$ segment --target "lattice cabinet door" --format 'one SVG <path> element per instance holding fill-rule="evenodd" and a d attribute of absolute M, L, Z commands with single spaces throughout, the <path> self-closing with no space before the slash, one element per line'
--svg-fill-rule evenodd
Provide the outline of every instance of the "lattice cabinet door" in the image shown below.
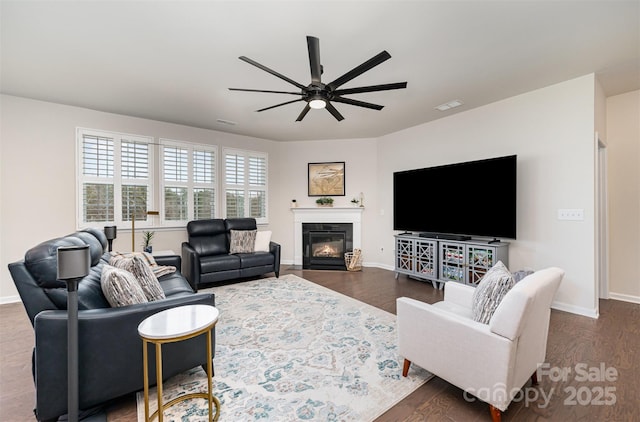
<path fill-rule="evenodd" d="M 477 286 L 480 281 L 485 274 L 495 263 L 495 249 L 486 247 L 469 245 L 467 247 L 468 269 L 467 273 L 468 277 L 466 282 L 470 285 Z"/>
<path fill-rule="evenodd" d="M 437 278 L 437 241 L 420 240 L 416 240 L 415 248 L 416 260 L 416 271 L 418 276 L 433 279 Z"/>
<path fill-rule="evenodd" d="M 447 242 L 440 242 L 440 274 L 439 278 L 444 281 L 454 281 L 464 283 L 465 281 L 465 243 Z"/>
<path fill-rule="evenodd" d="M 396 240 L 396 271 L 413 272 L 415 267 L 414 242 L 414 239 L 397 237 Z"/>

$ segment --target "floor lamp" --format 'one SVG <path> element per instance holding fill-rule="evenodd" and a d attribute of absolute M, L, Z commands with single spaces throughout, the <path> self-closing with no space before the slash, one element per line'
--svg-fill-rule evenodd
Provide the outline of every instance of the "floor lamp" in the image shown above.
<path fill-rule="evenodd" d="M 81 246 L 59 247 L 57 250 L 57 278 L 66 282 L 67 286 L 67 311 L 68 315 L 67 328 L 68 333 L 67 337 L 68 347 L 67 355 L 68 387 L 67 395 L 68 399 L 68 420 L 71 422 L 77 422 L 79 409 L 79 392 L 78 388 L 79 376 L 78 369 L 79 365 L 78 356 L 78 292 L 77 292 L 79 281 L 84 277 L 89 274 L 90 264 L 90 253 L 88 244 Z"/>

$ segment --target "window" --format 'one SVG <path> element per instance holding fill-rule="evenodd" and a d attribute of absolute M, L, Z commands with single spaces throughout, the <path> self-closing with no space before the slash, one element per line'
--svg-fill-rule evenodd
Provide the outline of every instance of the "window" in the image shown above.
<path fill-rule="evenodd" d="M 230 149 L 224 149 L 224 184 L 225 218 L 244 217 L 254 217 L 258 223 L 267 223 L 267 183 L 268 165 L 267 154 L 263 153 Z"/>
<path fill-rule="evenodd" d="M 156 142 L 150 137 L 79 128 L 77 132 L 78 182 L 78 228 L 97 227 L 114 224 L 119 227 L 130 228 L 134 218 L 136 228 L 148 228 L 153 226 L 182 227 L 190 220 L 230 217 L 254 217 L 260 225 L 267 222 L 267 153 L 225 149 L 222 160 L 223 168 L 219 171 L 218 160 L 218 147 L 166 139 Z M 160 218 L 153 218 L 146 213 L 151 210 L 160 212 Z M 218 183 L 221 178 L 224 195 L 220 196 Z M 219 195 L 224 204 L 218 209 Z"/>
<path fill-rule="evenodd" d="M 140 136 L 96 131 L 85 129 L 78 129 L 77 141 L 79 162 L 78 197 L 80 202 L 78 224 L 79 228 L 109 224 L 115 224 L 121 226 L 130 226 L 132 217 L 143 226 L 147 220 L 147 210 L 153 199 L 152 181 L 153 177 L 153 158 L 151 148 L 152 138 Z"/>
<path fill-rule="evenodd" d="M 184 224 L 191 220 L 216 218 L 216 162 L 217 150 L 215 146 L 200 145 L 183 142 L 161 139 L 162 149 L 162 192 L 164 216 L 164 223 L 168 225 Z"/>

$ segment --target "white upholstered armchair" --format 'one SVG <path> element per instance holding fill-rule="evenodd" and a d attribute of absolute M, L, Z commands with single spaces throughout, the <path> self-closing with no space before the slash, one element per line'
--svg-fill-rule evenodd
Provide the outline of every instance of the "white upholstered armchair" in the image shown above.
<path fill-rule="evenodd" d="M 538 271 L 524 278 L 508 291 L 496 309 L 488 324 L 474 321 L 472 317 L 472 307 L 473 287 L 451 282 L 445 283 L 444 300 L 433 305 L 404 297 L 397 299 L 397 317 L 399 353 L 404 359 L 403 377 L 407 375 L 411 362 L 419 366 L 490 405 L 491 414 L 494 421 L 499 421 L 503 412 L 529 378 L 535 383 L 537 366 L 545 361 L 550 312 L 550 306 L 564 274 L 563 270 L 554 267 Z"/>

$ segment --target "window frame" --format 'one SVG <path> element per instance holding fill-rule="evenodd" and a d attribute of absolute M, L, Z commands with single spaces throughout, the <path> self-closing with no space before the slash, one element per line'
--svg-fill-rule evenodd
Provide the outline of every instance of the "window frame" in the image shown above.
<path fill-rule="evenodd" d="M 259 190 L 264 192 L 264 216 L 260 217 L 254 217 L 257 224 L 268 224 L 269 210 L 268 204 L 269 200 L 269 180 L 268 175 L 269 166 L 268 153 L 259 151 L 251 151 L 227 147 L 223 147 L 220 159 L 222 166 L 220 173 L 221 177 L 221 191 L 219 197 L 222 202 L 221 209 L 227 219 L 227 190 L 243 190 L 244 194 L 244 217 L 251 217 L 250 212 L 251 191 Z M 227 183 L 227 155 L 231 154 L 244 157 L 244 182 L 241 184 L 233 184 Z M 264 171 L 264 187 L 250 184 L 250 160 L 252 157 L 264 159 L 265 166 Z"/>
<path fill-rule="evenodd" d="M 214 189 L 214 216 L 210 218 L 218 218 L 220 201 L 219 196 L 219 161 L 218 146 L 209 144 L 196 143 L 166 138 L 159 138 L 158 169 L 158 188 L 160 215 L 160 224 L 165 227 L 184 227 L 190 221 L 195 220 L 195 189 L 210 187 Z M 165 147 L 171 147 L 185 149 L 187 150 L 187 182 L 175 181 L 166 181 L 164 175 L 164 155 Z M 165 213 L 166 208 L 165 203 L 165 187 L 187 187 L 187 220 L 167 220 Z M 193 157 L 195 151 L 211 152 L 214 156 L 213 163 L 214 168 L 212 173 L 213 181 L 211 184 L 195 182 Z"/>
<path fill-rule="evenodd" d="M 184 228 L 188 222 L 195 219 L 195 189 L 213 189 L 213 198 L 214 218 L 226 218 L 226 192 L 229 187 L 226 183 L 226 157 L 228 153 L 244 157 L 245 183 L 231 186 L 243 190 L 245 215 L 250 214 L 251 192 L 259 191 L 264 197 L 264 216 L 256 218 L 257 224 L 268 224 L 269 207 L 268 170 L 268 153 L 165 138 L 158 138 L 158 142 L 151 136 L 133 134 L 82 127 L 76 127 L 75 153 L 76 159 L 76 228 L 80 230 L 91 227 L 102 229 L 103 226 L 114 225 L 123 230 L 131 230 L 131 220 L 123 220 L 123 185 L 146 185 L 147 204 L 146 211 L 159 211 L 159 217 L 147 215 L 144 221 L 136 215 L 135 229 Z M 85 221 L 85 199 L 83 187 L 87 183 L 107 184 L 113 187 L 113 221 Z M 106 157 L 114 162 L 112 175 L 103 176 L 85 175 L 85 164 L 84 141 L 87 136 L 112 140 L 113 144 L 111 155 Z M 138 179 L 127 179 L 123 178 L 122 141 L 140 142 L 147 145 L 147 164 L 148 177 L 142 181 Z M 164 147 L 173 147 L 187 149 L 187 182 L 169 182 L 165 180 L 164 169 Z M 187 220 L 165 220 L 165 187 L 173 187 L 181 185 L 187 187 Z M 195 150 L 213 154 L 211 176 L 212 182 L 195 182 L 194 155 Z M 260 172 L 257 178 L 265 185 L 250 185 L 250 165 L 252 157 L 264 160 L 264 173 Z M 204 173 L 208 179 L 208 171 L 205 166 Z M 110 209 L 102 213 L 108 217 Z"/>
<path fill-rule="evenodd" d="M 147 200 L 146 209 L 150 210 L 155 198 L 154 184 L 155 176 L 155 151 L 153 147 L 153 137 L 141 135 L 77 127 L 76 132 L 76 227 L 79 230 L 91 227 L 99 227 L 109 225 L 115 225 L 123 229 L 131 229 L 131 220 L 123 220 L 122 205 L 123 207 L 122 189 L 123 185 L 138 185 L 147 187 Z M 112 159 L 113 163 L 113 173 L 112 177 L 88 176 L 84 175 L 84 144 L 85 136 L 111 139 L 113 143 Z M 85 183 L 107 184 L 113 186 L 113 220 L 94 222 L 87 222 L 84 218 L 84 192 L 83 188 Z M 122 141 L 141 143 L 147 145 L 147 154 L 148 174 L 146 179 L 124 179 L 122 169 Z M 147 228 L 152 226 L 148 215 L 145 220 L 141 221 L 136 218 L 136 228 Z"/>

